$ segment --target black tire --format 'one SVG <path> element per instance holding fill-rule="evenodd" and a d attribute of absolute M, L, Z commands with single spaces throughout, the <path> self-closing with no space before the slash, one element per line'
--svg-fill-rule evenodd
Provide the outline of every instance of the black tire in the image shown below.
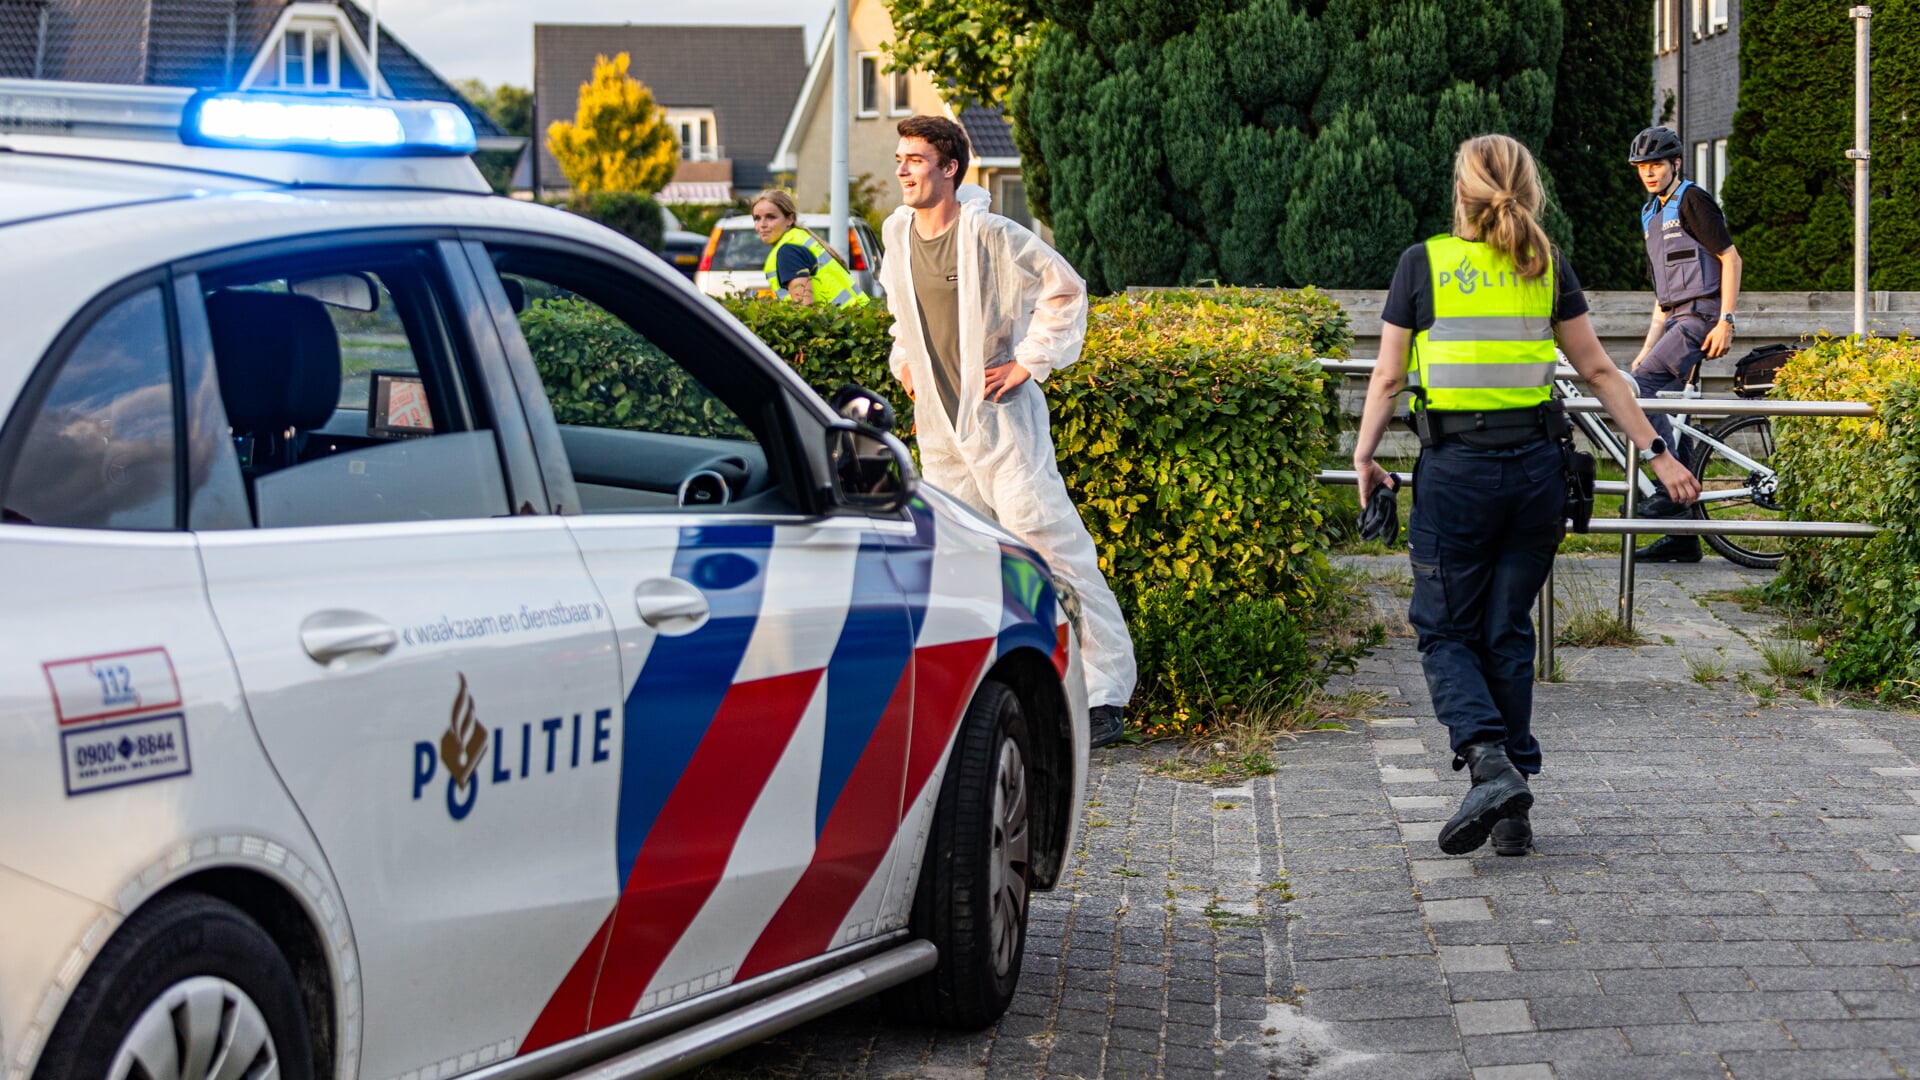
<path fill-rule="evenodd" d="M 1774 455 L 1775 445 L 1768 416 L 1735 416 L 1711 430 L 1712 437 L 1736 449 L 1749 458 L 1768 464 Z M 1785 520 L 1786 512 L 1778 500 L 1778 493 L 1761 490 L 1743 498 L 1696 503 L 1691 512 L 1695 519 L 1746 520 Z M 1742 566 L 1759 569 L 1774 569 L 1780 564 L 1784 554 L 1784 537 L 1722 536 L 1709 534 L 1704 537 L 1708 544 L 1726 558 Z M 1733 463 L 1707 443 L 1697 442 L 1690 464 L 1693 472 L 1701 479 L 1703 492 L 1750 485 L 1749 470 Z"/>
<path fill-rule="evenodd" d="M 192 980 L 220 980 L 246 997 L 264 1020 L 281 1080 L 313 1080 L 314 1070 L 307 1019 L 294 973 L 270 936 L 246 913 L 226 902 L 198 893 L 178 893 L 158 898 L 129 917 L 104 948 L 64 1008 L 34 1074 L 36 1080 L 101 1080 L 107 1078 L 124 1039 L 152 1005 Z"/>
<path fill-rule="evenodd" d="M 937 967 L 886 998 L 892 1011 L 902 1020 L 973 1031 L 993 1023 L 1004 1013 L 1018 985 L 1026 930 L 1031 869 L 1031 756 L 1026 722 L 1017 696 L 1002 683 L 984 682 L 966 712 L 943 780 L 910 918 L 911 933 L 935 944 L 940 953 Z M 1000 812 L 1009 785 L 1017 785 L 1018 811 Z M 996 892 L 995 867 L 1008 866 Z"/>

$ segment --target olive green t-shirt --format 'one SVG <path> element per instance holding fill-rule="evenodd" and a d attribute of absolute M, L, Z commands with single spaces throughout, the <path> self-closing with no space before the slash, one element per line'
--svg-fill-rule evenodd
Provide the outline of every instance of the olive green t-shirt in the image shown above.
<path fill-rule="evenodd" d="M 957 423 L 957 409 L 960 398 L 960 362 L 958 337 L 957 222 L 938 237 L 926 240 L 919 235 L 917 224 L 910 223 L 910 266 L 920 321 L 938 392 L 950 421 Z"/>

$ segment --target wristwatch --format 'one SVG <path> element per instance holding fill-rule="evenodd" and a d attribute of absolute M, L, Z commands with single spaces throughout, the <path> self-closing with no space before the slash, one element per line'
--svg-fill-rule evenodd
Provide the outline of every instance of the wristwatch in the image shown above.
<path fill-rule="evenodd" d="M 1644 462 L 1651 462 L 1669 451 L 1668 445 L 1662 437 L 1656 436 L 1647 448 L 1639 451 L 1639 457 Z"/>
<path fill-rule="evenodd" d="M 1720 320 L 1730 326 L 1736 326 L 1736 321 L 1735 314 L 1730 312 L 1720 314 Z"/>

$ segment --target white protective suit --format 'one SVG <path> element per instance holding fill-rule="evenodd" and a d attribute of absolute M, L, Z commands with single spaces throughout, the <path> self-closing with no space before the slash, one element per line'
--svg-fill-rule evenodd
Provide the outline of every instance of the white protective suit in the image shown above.
<path fill-rule="evenodd" d="M 1061 256 L 1020 224 L 989 211 L 990 195 L 977 185 L 963 185 L 957 193 L 962 209 L 956 225 L 961 399 L 950 423 L 934 377 L 913 288 L 908 230 L 914 228 L 914 210 L 903 205 L 886 220 L 882 281 L 894 319 L 890 366 L 897 379 L 910 372 L 916 398 L 917 437 L 925 479 L 996 521 L 1037 552 L 1080 597 L 1083 617 L 1082 654 L 1090 706 L 1127 704 L 1138 678 L 1131 640 L 1116 599 L 1099 568 L 1095 544 L 1070 499 L 1058 469 L 1041 382 L 1054 370 L 1079 358 L 1086 331 L 1087 299 L 1084 282 Z M 984 397 L 984 370 L 1009 362 L 1018 363 L 1033 376 L 995 402 Z"/>

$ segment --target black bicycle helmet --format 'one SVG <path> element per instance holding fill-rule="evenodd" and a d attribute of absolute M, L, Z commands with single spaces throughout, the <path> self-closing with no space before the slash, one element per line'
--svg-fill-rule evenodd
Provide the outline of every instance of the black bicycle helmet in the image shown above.
<path fill-rule="evenodd" d="M 1657 161 L 1665 161 L 1684 157 L 1684 149 L 1680 137 L 1672 130 L 1663 126 L 1646 128 L 1636 135 L 1631 145 L 1628 161 L 1632 164 Z"/>
<path fill-rule="evenodd" d="M 1398 481 L 1390 475 L 1386 483 L 1376 488 L 1358 517 L 1358 532 L 1361 539 L 1369 541 L 1378 540 L 1391 544 L 1397 541 L 1400 530 L 1397 506 Z"/>

